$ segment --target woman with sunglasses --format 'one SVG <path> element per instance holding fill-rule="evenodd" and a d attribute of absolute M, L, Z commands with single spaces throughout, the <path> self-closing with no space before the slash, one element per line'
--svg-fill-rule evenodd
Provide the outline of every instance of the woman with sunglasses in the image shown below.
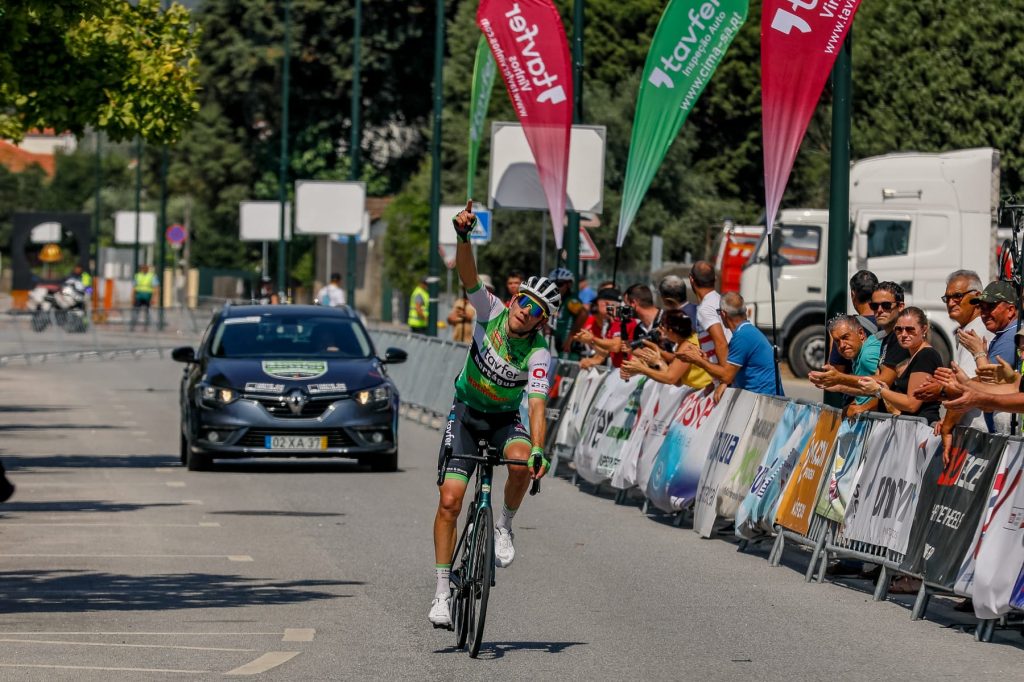
<path fill-rule="evenodd" d="M 929 325 L 924 312 L 916 307 L 907 307 L 899 315 L 892 331 L 900 345 L 911 356 L 908 365 L 889 386 L 875 377 L 864 377 L 859 382 L 863 391 L 881 400 L 890 413 L 924 417 L 930 423 L 938 421 L 940 401 L 924 400 L 914 397 L 915 392 L 929 381 L 936 370 L 944 365 L 937 351 L 926 341 Z"/>
<path fill-rule="evenodd" d="M 436 627 L 450 627 L 450 567 L 456 539 L 456 525 L 476 462 L 466 457 L 476 455 L 478 440 L 485 439 L 506 458 L 526 462 L 527 466 L 508 466 L 508 477 L 504 490 L 503 510 L 495 530 L 495 563 L 500 567 L 509 566 L 515 555 L 511 523 L 533 479 L 543 477 L 551 465 L 543 450 L 546 426 L 545 413 L 549 384 L 550 351 L 541 331 L 548 320 L 556 317 L 562 300 L 555 282 L 543 277 L 532 277 L 522 283 L 509 309 L 482 285 L 476 269 L 469 237 L 476 222 L 471 202 L 453 220 L 458 238 L 456 264 L 461 282 L 477 312 L 469 355 L 455 382 L 455 395 L 439 453 L 439 468 L 448 454 L 433 529 L 437 586 L 427 619 Z M 519 407 L 525 392 L 528 398 L 529 432 L 520 420 Z"/>
<path fill-rule="evenodd" d="M 636 374 L 644 375 L 658 382 L 676 386 L 689 386 L 699 390 L 706 387 L 712 383 L 712 377 L 704 370 L 695 364 L 687 362 L 675 356 L 670 363 L 665 363 L 659 346 L 649 341 L 644 341 L 643 346 L 635 350 L 631 357 L 623 362 L 621 371 L 622 377 L 627 379 Z M 663 337 L 667 339 L 677 348 L 682 344 L 689 343 L 695 348 L 699 348 L 699 338 L 693 328 L 692 320 L 681 310 L 668 310 L 663 313 L 659 329 Z"/>

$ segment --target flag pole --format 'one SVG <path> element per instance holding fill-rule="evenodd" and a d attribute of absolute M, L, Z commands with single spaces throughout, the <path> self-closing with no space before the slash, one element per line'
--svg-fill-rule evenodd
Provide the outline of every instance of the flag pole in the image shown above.
<path fill-rule="evenodd" d="M 615 252 L 613 268 L 613 283 L 617 288 L 617 274 L 618 270 L 621 247 L 616 245 Z"/>
<path fill-rule="evenodd" d="M 782 396 L 782 388 L 779 364 L 779 349 L 777 333 L 776 305 L 774 267 L 774 260 L 775 256 L 774 252 L 772 236 L 772 226 L 768 225 L 766 229 L 768 248 L 769 282 L 771 309 L 772 343 L 773 349 L 773 355 L 775 360 L 774 367 L 776 393 Z"/>

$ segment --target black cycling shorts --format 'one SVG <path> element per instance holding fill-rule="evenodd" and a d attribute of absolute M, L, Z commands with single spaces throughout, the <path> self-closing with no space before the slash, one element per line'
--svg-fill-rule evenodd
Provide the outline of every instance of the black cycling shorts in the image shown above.
<path fill-rule="evenodd" d="M 518 412 L 487 413 L 476 410 L 457 400 L 453 404 L 446 426 L 439 453 L 438 468 L 442 466 L 447 447 L 451 447 L 451 456 L 445 471 L 445 479 L 451 477 L 469 480 L 475 469 L 476 461 L 463 458 L 462 455 L 478 455 L 477 442 L 484 439 L 503 456 L 509 444 L 517 440 L 531 444 L 531 436 L 522 423 Z"/>

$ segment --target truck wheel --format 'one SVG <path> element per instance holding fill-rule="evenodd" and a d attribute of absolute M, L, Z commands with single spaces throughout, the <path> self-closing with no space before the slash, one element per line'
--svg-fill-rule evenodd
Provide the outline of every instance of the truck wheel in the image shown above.
<path fill-rule="evenodd" d="M 791 370 L 795 377 L 802 379 L 807 377 L 809 372 L 819 370 L 827 361 L 824 328 L 818 325 L 812 325 L 799 331 L 790 341 L 787 359 Z"/>

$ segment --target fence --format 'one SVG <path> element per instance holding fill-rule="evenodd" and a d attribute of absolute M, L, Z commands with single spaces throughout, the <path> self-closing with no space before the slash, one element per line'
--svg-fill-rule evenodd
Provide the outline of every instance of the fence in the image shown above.
<path fill-rule="evenodd" d="M 924 617 L 932 595 L 940 593 L 974 598 L 978 640 L 989 641 L 997 624 L 1024 607 L 1024 441 L 958 426 L 945 461 L 942 442 L 922 420 L 875 413 L 848 422 L 829 406 L 728 390 L 717 405 L 710 392 L 660 385 L 641 378 L 623 382 L 617 374 L 560 362 L 555 365 L 548 414 L 548 451 L 575 463 L 575 476 L 597 486 L 608 485 L 619 491 L 618 502 L 629 492 L 644 498 L 643 511 L 655 509 L 682 517 L 692 511 L 694 530 L 707 536 L 732 524 L 744 550 L 756 541 L 773 540 L 769 561 L 777 566 L 788 547 L 811 551 L 805 579 L 824 581 L 828 560 L 845 557 L 879 565 L 881 574 L 875 584 L 875 600 L 885 599 L 891 575 L 921 580 L 911 618 Z M 374 330 L 378 347 L 397 346 L 409 352 L 409 363 L 389 368 L 405 402 L 442 418 L 450 409 L 452 381 L 466 359 L 466 346 L 396 331 Z"/>
<path fill-rule="evenodd" d="M 132 357 L 162 352 L 178 346 L 192 344 L 198 340 L 218 305 L 201 309 L 169 308 L 164 310 L 164 326 L 160 328 L 158 311 L 154 308 L 150 313 L 148 326 L 143 312 L 139 314 L 133 326 L 133 309 L 107 309 L 91 310 L 82 315 L 66 312 L 51 311 L 43 313 L 12 311 L 0 318 L 0 365 L 19 363 L 30 364 L 61 359 L 67 361 Z"/>

